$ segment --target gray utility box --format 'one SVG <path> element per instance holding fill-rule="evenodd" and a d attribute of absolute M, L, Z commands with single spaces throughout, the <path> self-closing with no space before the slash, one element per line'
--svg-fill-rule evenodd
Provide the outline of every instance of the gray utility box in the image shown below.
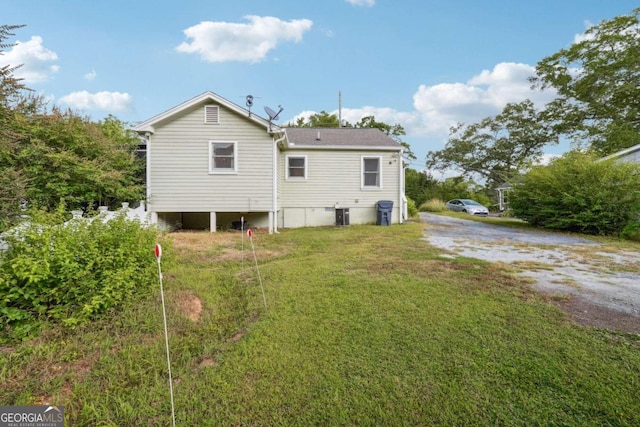
<path fill-rule="evenodd" d="M 335 209 L 336 219 L 336 225 L 339 226 L 344 226 L 349 225 L 349 209 L 347 208 L 341 208 L 339 209 Z"/>
<path fill-rule="evenodd" d="M 377 218 L 376 225 L 388 226 L 391 225 L 392 219 L 393 201 L 386 200 L 382 200 L 377 202 Z"/>

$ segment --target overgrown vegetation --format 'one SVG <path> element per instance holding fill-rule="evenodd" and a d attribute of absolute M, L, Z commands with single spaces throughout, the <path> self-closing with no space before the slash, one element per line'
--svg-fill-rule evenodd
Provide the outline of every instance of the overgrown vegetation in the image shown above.
<path fill-rule="evenodd" d="M 639 383 L 640 341 L 634 336 L 575 326 L 559 311 L 517 279 L 495 265 L 466 258 L 449 259 L 422 239 L 424 224 L 408 223 L 393 227 L 357 226 L 338 228 L 282 230 L 278 235 L 254 234 L 256 252 L 266 290 L 268 309 L 264 309 L 251 253 L 240 233 L 178 233 L 171 235 L 178 262 L 164 271 L 177 425 L 637 425 L 640 421 Z M 69 425 L 165 426 L 171 423 L 159 291 L 152 294 L 73 331 L 57 328 L 46 329 L 40 338 L 0 351 L 1 404 L 63 403 Z"/>
<path fill-rule="evenodd" d="M 8 250 L 0 253 L 0 341 L 20 339 L 36 334 L 43 322 L 54 322 L 72 328 L 94 319 L 108 311 L 118 308 L 123 302 L 134 300 L 149 292 L 150 287 L 157 282 L 157 272 L 153 267 L 153 251 L 158 235 L 155 229 L 143 228 L 138 221 L 129 220 L 123 215 L 105 222 L 99 216 L 92 221 L 78 219 L 63 223 L 63 210 L 54 214 L 32 211 L 31 218 L 7 235 Z"/>
<path fill-rule="evenodd" d="M 510 195 L 510 207 L 514 215 L 527 221 L 534 226 L 592 234 L 607 235 L 618 235 L 626 229 L 629 233 L 640 218 L 640 165 L 612 160 L 598 161 L 590 154 L 579 151 L 571 151 L 548 165 L 534 167 L 515 184 Z"/>
<path fill-rule="evenodd" d="M 415 202 L 412 199 L 408 198 L 407 201 L 407 209 L 409 218 L 413 218 L 417 217 L 419 212 Z"/>
<path fill-rule="evenodd" d="M 127 129 L 125 124 L 111 115 L 98 123 L 69 110 L 65 111 L 51 105 L 42 97 L 31 94 L 19 78 L 15 78 L 13 74 L 21 65 L 0 67 L 0 232 L 16 224 L 21 213 L 21 201 L 28 202 L 31 207 L 45 207 L 52 210 L 63 200 L 70 209 L 90 209 L 99 205 L 116 205 L 121 201 L 136 202 L 143 199 L 143 173 L 144 163 L 134 155 L 139 142 L 137 137 Z M 2 25 L 0 29 L 0 53 L 12 45 L 5 42 L 19 26 Z"/>
<path fill-rule="evenodd" d="M 419 212 L 442 212 L 446 210 L 445 202 L 439 199 L 432 199 L 425 202 L 419 206 Z"/>
<path fill-rule="evenodd" d="M 405 179 L 406 183 L 406 187 L 405 191 L 408 198 L 414 200 L 417 206 L 421 206 L 426 202 L 433 199 L 448 200 L 459 198 L 466 198 L 475 200 L 484 205 L 490 208 L 496 207 L 493 198 L 493 190 L 469 180 L 461 178 L 448 178 L 438 181 L 426 172 L 418 172 L 412 169 L 407 169 Z"/>

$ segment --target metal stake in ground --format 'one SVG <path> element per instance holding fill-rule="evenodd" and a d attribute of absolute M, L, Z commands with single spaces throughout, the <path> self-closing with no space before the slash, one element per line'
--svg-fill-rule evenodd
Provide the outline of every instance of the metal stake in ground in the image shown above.
<path fill-rule="evenodd" d="M 251 244 L 253 254 L 257 273 L 262 293 L 265 309 L 267 309 L 267 305 L 265 293 L 264 288 L 259 269 L 255 248 L 252 239 L 253 233 L 251 229 L 247 229 L 247 235 Z"/>
<path fill-rule="evenodd" d="M 241 216 L 241 269 L 243 275 L 244 273 L 244 216 Z"/>
<path fill-rule="evenodd" d="M 155 249 L 155 255 L 157 260 L 159 276 L 161 298 L 162 304 L 163 319 L 166 351 L 168 371 L 170 396 L 171 403 L 172 423 L 173 427 L 176 425 L 173 393 L 172 380 L 170 357 L 168 336 L 167 322 L 163 286 L 163 278 L 161 268 L 161 263 L 162 249 L 160 244 L 156 244 Z"/>

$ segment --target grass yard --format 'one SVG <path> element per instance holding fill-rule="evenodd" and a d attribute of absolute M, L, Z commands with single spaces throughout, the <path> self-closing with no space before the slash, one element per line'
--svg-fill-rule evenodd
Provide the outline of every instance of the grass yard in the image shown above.
<path fill-rule="evenodd" d="M 564 314 L 499 266 L 471 259 L 448 259 L 421 238 L 424 224 L 410 223 L 388 227 L 365 226 L 286 230 L 276 235 L 256 234 L 254 242 L 267 302 L 266 311 L 249 242 L 238 233 L 177 233 L 172 235 L 174 263 L 165 267 L 164 278 L 168 316 L 177 426 L 254 425 L 258 426 L 553 425 L 640 425 L 640 337 L 571 325 Z M 68 426 L 168 426 L 171 422 L 160 299 L 158 291 L 153 297 L 138 301 L 94 324 L 72 332 L 50 327 L 37 339 L 0 350 L 0 405 L 64 404 Z"/>

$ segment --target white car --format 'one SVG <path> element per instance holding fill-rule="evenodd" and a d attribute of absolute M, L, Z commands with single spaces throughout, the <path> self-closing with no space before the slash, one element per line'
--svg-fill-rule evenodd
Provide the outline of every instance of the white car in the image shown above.
<path fill-rule="evenodd" d="M 461 212 L 467 213 L 473 215 L 488 216 L 489 212 L 488 208 L 473 200 L 469 199 L 454 199 L 446 202 L 446 207 L 452 211 Z"/>

